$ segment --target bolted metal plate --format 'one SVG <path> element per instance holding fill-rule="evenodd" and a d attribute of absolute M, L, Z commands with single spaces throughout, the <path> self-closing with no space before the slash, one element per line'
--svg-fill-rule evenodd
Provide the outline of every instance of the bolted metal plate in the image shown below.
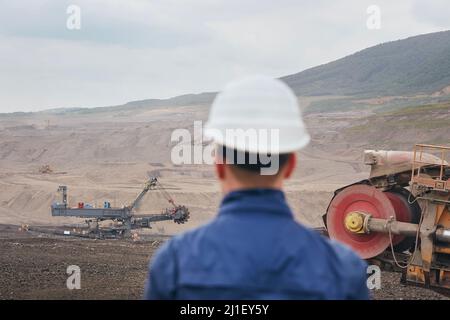
<path fill-rule="evenodd" d="M 380 233 L 362 234 L 351 233 L 345 226 L 344 222 L 346 215 L 351 212 L 358 211 L 368 214 L 375 218 L 388 219 L 392 216 L 395 217 L 395 210 L 388 197 L 382 192 L 371 186 L 360 184 L 356 184 L 345 188 L 334 197 L 329 206 L 326 218 L 327 228 L 330 238 L 341 242 L 351 247 L 361 258 L 366 259 L 374 257 L 383 252 L 390 245 L 389 235 Z"/>

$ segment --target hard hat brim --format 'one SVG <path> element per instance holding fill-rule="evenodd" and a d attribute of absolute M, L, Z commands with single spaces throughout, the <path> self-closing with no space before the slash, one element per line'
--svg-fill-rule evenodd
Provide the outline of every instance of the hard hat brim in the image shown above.
<path fill-rule="evenodd" d="M 279 130 L 279 141 L 269 141 L 269 143 L 265 143 L 260 141 L 250 141 L 244 137 L 237 138 L 235 135 L 227 135 L 227 129 L 222 129 L 211 127 L 207 122 L 204 132 L 204 137 L 209 140 L 213 140 L 214 143 L 225 146 L 229 148 L 244 152 L 264 154 L 281 154 L 294 152 L 300 150 L 309 144 L 310 140 L 309 134 L 303 128 L 284 128 Z M 285 142 L 290 141 L 289 144 Z"/>

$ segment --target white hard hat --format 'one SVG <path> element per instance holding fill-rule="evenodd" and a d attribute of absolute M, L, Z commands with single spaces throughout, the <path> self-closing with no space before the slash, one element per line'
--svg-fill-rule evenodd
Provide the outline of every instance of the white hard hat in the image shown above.
<path fill-rule="evenodd" d="M 228 84 L 222 92 L 217 95 L 211 108 L 208 121 L 205 126 L 205 137 L 213 139 L 215 143 L 237 150 L 252 153 L 273 153 L 277 154 L 294 152 L 306 146 L 310 142 L 310 137 L 306 130 L 296 96 L 286 84 L 280 80 L 265 76 L 252 76 Z M 264 131 L 266 132 L 269 139 L 264 139 Z M 251 133 L 258 132 L 257 139 Z"/>

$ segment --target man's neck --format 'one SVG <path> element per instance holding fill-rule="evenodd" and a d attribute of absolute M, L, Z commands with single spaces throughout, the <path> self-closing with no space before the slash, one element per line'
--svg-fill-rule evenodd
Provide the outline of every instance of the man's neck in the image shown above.
<path fill-rule="evenodd" d="M 272 183 L 268 184 L 258 183 L 243 183 L 236 181 L 232 182 L 226 181 L 228 182 L 222 182 L 222 191 L 225 195 L 233 191 L 248 189 L 274 189 L 281 190 L 283 185 L 282 180 L 278 182 L 280 183 Z"/>

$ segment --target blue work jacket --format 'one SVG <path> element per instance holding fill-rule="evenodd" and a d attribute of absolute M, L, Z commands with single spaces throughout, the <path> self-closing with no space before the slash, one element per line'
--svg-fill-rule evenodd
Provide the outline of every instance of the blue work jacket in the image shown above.
<path fill-rule="evenodd" d="M 368 299 L 366 263 L 348 248 L 334 242 L 296 222 L 281 190 L 271 189 L 247 189 L 232 192 L 226 195 L 222 201 L 218 216 L 211 222 L 199 228 L 174 237 L 162 246 L 151 261 L 144 295 L 146 299 Z"/>

